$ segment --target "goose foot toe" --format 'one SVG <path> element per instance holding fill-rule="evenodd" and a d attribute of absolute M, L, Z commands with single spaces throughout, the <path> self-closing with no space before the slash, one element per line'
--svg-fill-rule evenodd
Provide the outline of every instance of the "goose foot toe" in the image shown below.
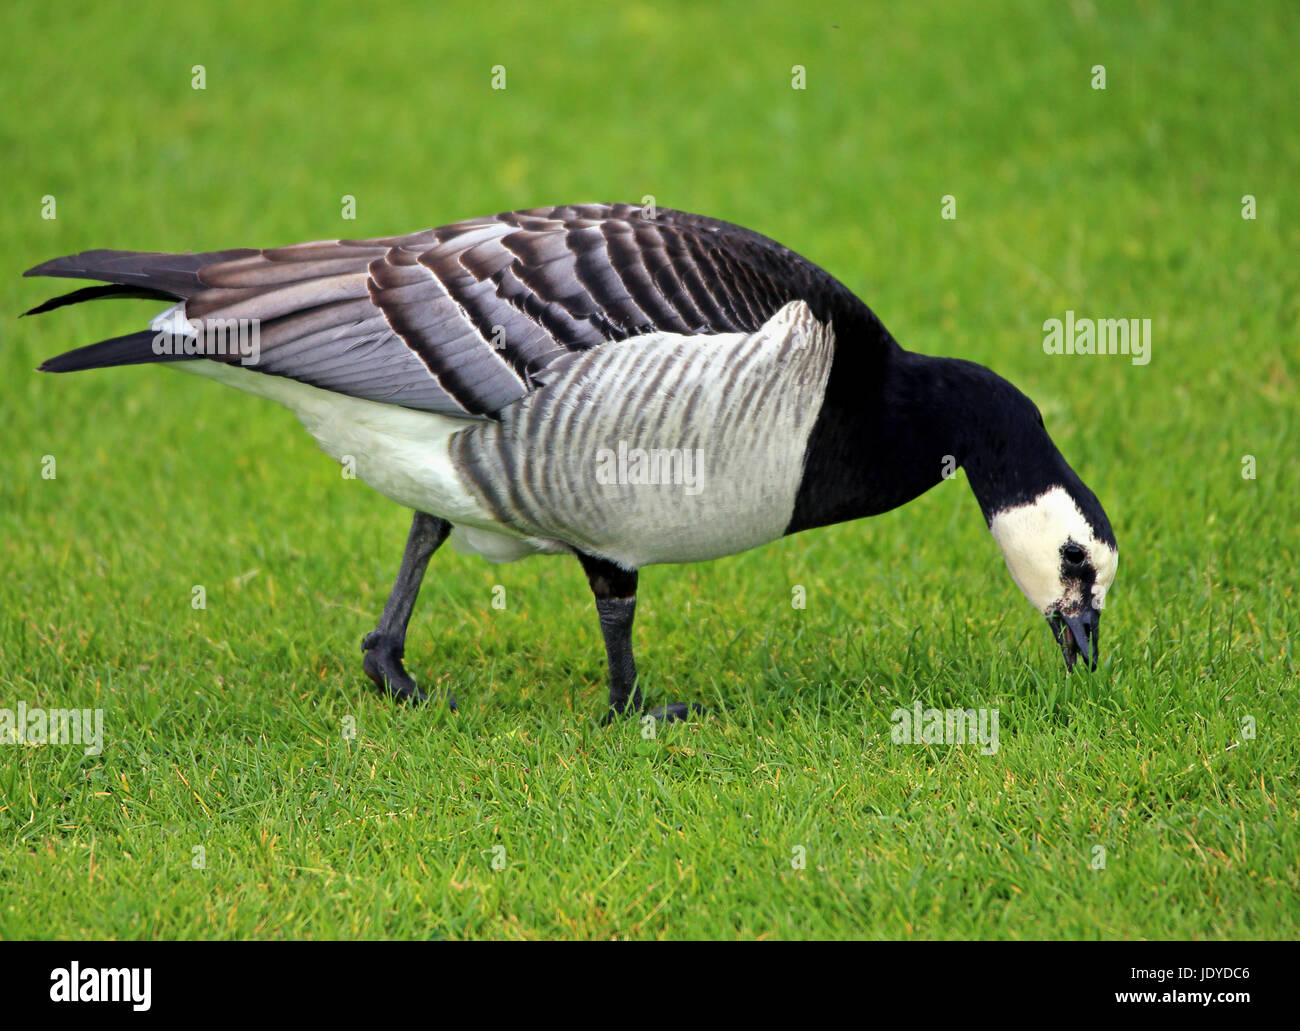
<path fill-rule="evenodd" d="M 630 707 L 621 713 L 614 709 L 609 709 L 601 722 L 606 726 L 625 716 L 630 716 L 638 719 L 648 716 L 660 722 L 684 721 L 694 716 L 701 716 L 707 712 L 699 703 L 670 703 L 653 709 L 638 708 L 634 709 Z"/>
<path fill-rule="evenodd" d="M 418 686 L 405 669 L 403 663 L 404 647 L 375 630 L 362 640 L 362 647 L 365 651 L 363 669 L 367 676 L 381 692 L 397 700 L 419 705 L 427 701 L 427 695 Z M 454 697 L 448 693 L 447 700 L 449 706 L 454 712 L 456 705 Z"/>
<path fill-rule="evenodd" d="M 401 653 L 386 647 L 382 642 L 367 649 L 363 662 L 363 669 L 367 676 L 381 692 L 396 699 L 418 704 L 425 702 L 427 698 L 406 671 L 402 663 Z"/>
<path fill-rule="evenodd" d="M 645 715 L 651 716 L 657 720 L 663 722 L 684 721 L 694 716 L 704 715 L 706 711 L 702 705 L 694 702 L 690 703 L 671 703 L 645 712 Z"/>

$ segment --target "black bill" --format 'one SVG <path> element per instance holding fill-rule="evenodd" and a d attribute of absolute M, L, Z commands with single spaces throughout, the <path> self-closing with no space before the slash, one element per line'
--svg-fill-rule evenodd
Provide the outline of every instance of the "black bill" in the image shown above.
<path fill-rule="evenodd" d="M 1096 670 L 1098 654 L 1099 611 L 1089 607 L 1076 614 L 1054 613 L 1047 617 L 1054 636 L 1063 653 L 1068 671 L 1072 670 L 1076 662 L 1081 658 L 1090 669 Z"/>

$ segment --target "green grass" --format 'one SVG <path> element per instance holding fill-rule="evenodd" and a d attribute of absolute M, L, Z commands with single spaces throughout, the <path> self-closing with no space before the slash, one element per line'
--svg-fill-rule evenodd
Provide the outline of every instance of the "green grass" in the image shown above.
<path fill-rule="evenodd" d="M 0 937 L 726 937 L 1289 938 L 1298 933 L 1300 721 L 1296 699 L 1297 421 L 1297 13 L 1293 4 L 1142 3 L 829 5 L 823 15 L 752 0 L 704 10 L 698 5 L 543 8 L 249 4 L 243 18 L 186 5 L 5 4 L 0 96 L 0 313 L 0 706 L 103 708 L 105 749 L 0 746 Z M 801 535 L 719 563 L 645 571 L 635 640 L 651 698 L 705 701 L 711 715 L 644 741 L 637 724 L 599 728 L 605 667 L 589 595 L 576 562 L 543 558 L 498 568 L 446 551 L 435 558 L 411 631 L 407 662 L 424 684 L 458 693 L 461 712 L 393 707 L 361 676 L 359 642 L 381 610 L 405 536 L 408 515 L 336 469 L 286 411 L 161 368 L 50 376 L 32 372 L 42 357 L 133 328 L 158 306 L 116 301 L 19 322 L 13 316 L 50 294 L 18 272 L 45 258 L 93 246 L 183 250 L 401 232 L 516 206 L 646 196 L 764 230 L 821 263 L 860 293 L 908 348 L 988 363 L 1036 399 L 1060 448 L 1108 507 L 1123 553 L 1103 626 L 1103 668 L 1066 681 L 1050 634 L 1010 581 L 962 478 L 885 517 Z M 1081 315 L 1151 317 L 1153 361 L 1044 356 L 1041 323 L 1071 308 Z M 1000 710 L 1000 750 L 893 745 L 890 712 L 914 702 Z M 942 195 L 958 197 L 957 221 L 939 218 Z M 792 65 L 807 67 L 807 91 L 790 89 Z M 495 64 L 507 66 L 507 90 L 488 88 Z M 356 221 L 340 220 L 342 195 L 357 198 Z M 1107 66 L 1107 90 L 1089 88 L 1095 64 Z M 206 66 L 207 90 L 189 88 L 194 64 Z M 1242 195 L 1257 197 L 1258 218 L 1242 220 Z"/>

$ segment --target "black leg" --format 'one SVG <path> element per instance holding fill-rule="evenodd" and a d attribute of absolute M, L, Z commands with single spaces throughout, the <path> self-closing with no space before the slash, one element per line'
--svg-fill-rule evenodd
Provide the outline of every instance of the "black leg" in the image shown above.
<path fill-rule="evenodd" d="M 428 562 L 450 533 L 452 527 L 447 521 L 416 510 L 396 579 L 376 629 L 362 639 L 362 647 L 365 652 L 362 668 L 379 689 L 397 698 L 417 703 L 425 701 L 426 696 L 407 673 L 402 663 L 407 628 Z M 455 698 L 448 694 L 449 706 L 455 710 Z"/>
<path fill-rule="evenodd" d="M 631 636 L 635 610 L 638 571 L 628 570 L 606 560 L 578 553 L 596 601 L 596 606 L 606 650 L 609 676 L 609 706 L 605 719 L 606 723 L 629 712 L 640 713 L 644 711 L 642 694 L 638 686 Z M 647 713 L 657 719 L 667 721 L 686 718 L 691 712 L 702 712 L 701 706 L 673 703 Z"/>

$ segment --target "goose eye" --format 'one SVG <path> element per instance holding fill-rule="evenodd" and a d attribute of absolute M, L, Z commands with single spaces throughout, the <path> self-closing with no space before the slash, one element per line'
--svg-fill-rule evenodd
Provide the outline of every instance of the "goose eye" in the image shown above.
<path fill-rule="evenodd" d="M 1071 544 L 1066 546 L 1063 550 L 1064 558 L 1070 563 L 1076 565 L 1082 564 L 1086 556 L 1085 550 L 1076 545 Z"/>

